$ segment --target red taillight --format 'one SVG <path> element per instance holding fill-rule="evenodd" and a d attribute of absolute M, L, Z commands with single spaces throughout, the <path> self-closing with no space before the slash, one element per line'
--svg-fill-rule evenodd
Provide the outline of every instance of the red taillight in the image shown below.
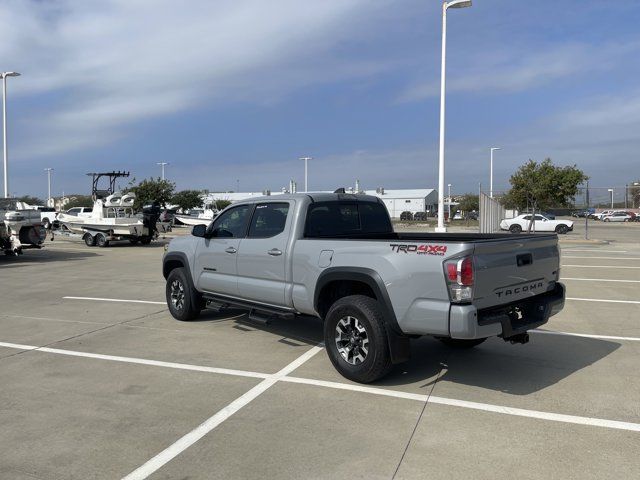
<path fill-rule="evenodd" d="M 473 266 L 472 257 L 464 257 L 459 264 L 459 271 L 460 273 L 459 284 L 466 286 L 472 286 L 474 278 L 473 271 Z"/>
<path fill-rule="evenodd" d="M 444 262 L 445 270 L 451 301 L 454 303 L 466 303 L 471 301 L 473 297 L 473 284 L 474 280 L 473 263 L 473 256 L 468 256 L 463 258 L 455 258 Z"/>
<path fill-rule="evenodd" d="M 447 263 L 446 268 L 447 266 L 447 272 L 448 280 L 451 282 L 456 282 L 457 280 L 457 264 L 454 262 L 450 262 L 452 263 Z"/>

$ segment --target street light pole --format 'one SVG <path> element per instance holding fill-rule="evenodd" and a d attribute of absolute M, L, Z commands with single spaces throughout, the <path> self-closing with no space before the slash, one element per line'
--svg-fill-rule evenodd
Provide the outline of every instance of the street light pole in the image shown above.
<path fill-rule="evenodd" d="M 473 4 L 471 0 L 453 0 L 448 2 L 444 1 L 442 7 L 442 43 L 441 66 L 441 85 L 440 108 L 440 127 L 439 150 L 438 200 L 438 225 L 435 230 L 436 232 L 443 233 L 447 231 L 444 225 L 444 148 L 445 126 L 445 105 L 446 61 L 446 14 L 448 8 L 462 8 L 469 7 Z"/>
<path fill-rule="evenodd" d="M 314 159 L 311 157 L 303 157 L 299 158 L 305 162 L 305 169 L 304 173 L 305 183 L 305 193 L 309 192 L 308 191 L 308 161 Z"/>
<path fill-rule="evenodd" d="M 493 154 L 495 150 L 499 150 L 502 148 L 498 147 L 491 147 L 490 150 L 490 198 L 493 198 Z"/>
<path fill-rule="evenodd" d="M 4 197 L 9 198 L 8 166 L 8 157 L 7 134 L 7 126 L 6 103 L 7 105 L 6 96 L 6 81 L 7 77 L 11 76 L 15 77 L 21 75 L 16 72 L 2 72 L 0 74 L 2 78 L 3 84 L 3 96 L 2 94 L 3 102 L 3 142 L 4 164 Z"/>
<path fill-rule="evenodd" d="M 608 189 L 608 193 L 609 191 L 611 195 L 611 209 L 615 208 L 614 207 L 614 190 L 612 189 Z"/>
<path fill-rule="evenodd" d="M 157 165 L 161 166 L 161 178 L 164 182 L 165 178 L 165 165 L 167 165 L 170 163 L 166 162 L 157 162 Z"/>
<path fill-rule="evenodd" d="M 450 182 L 448 185 L 448 219 L 450 223 L 451 221 L 451 188 L 452 184 Z"/>
<path fill-rule="evenodd" d="M 48 207 L 50 202 L 51 204 L 51 172 L 55 169 L 51 168 L 46 168 L 43 170 L 47 171 L 48 181 L 48 190 L 47 205 Z"/>

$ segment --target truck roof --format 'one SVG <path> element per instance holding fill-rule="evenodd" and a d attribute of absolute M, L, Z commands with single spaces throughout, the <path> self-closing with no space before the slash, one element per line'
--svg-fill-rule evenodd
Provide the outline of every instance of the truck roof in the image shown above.
<path fill-rule="evenodd" d="M 252 203 L 266 201 L 273 201 L 309 198 L 314 202 L 335 201 L 368 202 L 379 203 L 381 202 L 379 198 L 375 196 L 362 194 L 340 193 L 314 192 L 307 193 L 279 194 L 256 197 L 249 197 L 239 201 L 236 203 Z"/>

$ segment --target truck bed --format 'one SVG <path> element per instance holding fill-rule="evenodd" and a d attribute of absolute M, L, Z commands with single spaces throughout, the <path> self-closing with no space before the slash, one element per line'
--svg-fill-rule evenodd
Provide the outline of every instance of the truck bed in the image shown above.
<path fill-rule="evenodd" d="M 417 241 L 463 242 L 481 242 L 501 240 L 520 240 L 547 237 L 553 237 L 558 236 L 554 233 L 536 234 L 520 234 L 516 235 L 509 233 L 482 234 L 478 233 L 434 233 L 410 232 L 406 233 L 390 232 L 389 233 L 371 234 L 351 234 L 326 236 L 306 236 L 310 239 L 314 238 L 326 240 L 328 239 L 345 240 L 381 240 L 388 241 L 392 240 Z"/>

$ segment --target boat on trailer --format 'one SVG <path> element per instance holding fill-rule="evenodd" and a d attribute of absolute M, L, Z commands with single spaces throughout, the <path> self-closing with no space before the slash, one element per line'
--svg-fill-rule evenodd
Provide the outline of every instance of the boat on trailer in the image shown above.
<path fill-rule="evenodd" d="M 0 199 L 0 251 L 4 251 L 5 255 L 17 255 L 22 253 L 23 249 L 42 248 L 47 233 L 41 224 L 40 212 L 27 208 L 27 205 L 14 199 L 8 198 L 5 199 Z"/>
<path fill-rule="evenodd" d="M 143 210 L 142 216 L 135 215 L 132 208 L 135 201 L 135 194 L 131 193 L 123 194 L 116 192 L 103 199 L 98 199 L 94 202 L 94 206 L 90 216 L 86 217 L 78 217 L 61 214 L 58 219 L 68 230 L 81 235 L 87 246 L 96 246 L 104 247 L 108 245 L 110 241 L 128 240 L 133 244 L 148 244 L 162 233 L 170 231 L 170 224 L 166 222 L 159 222 L 160 209 L 157 205 Z"/>

